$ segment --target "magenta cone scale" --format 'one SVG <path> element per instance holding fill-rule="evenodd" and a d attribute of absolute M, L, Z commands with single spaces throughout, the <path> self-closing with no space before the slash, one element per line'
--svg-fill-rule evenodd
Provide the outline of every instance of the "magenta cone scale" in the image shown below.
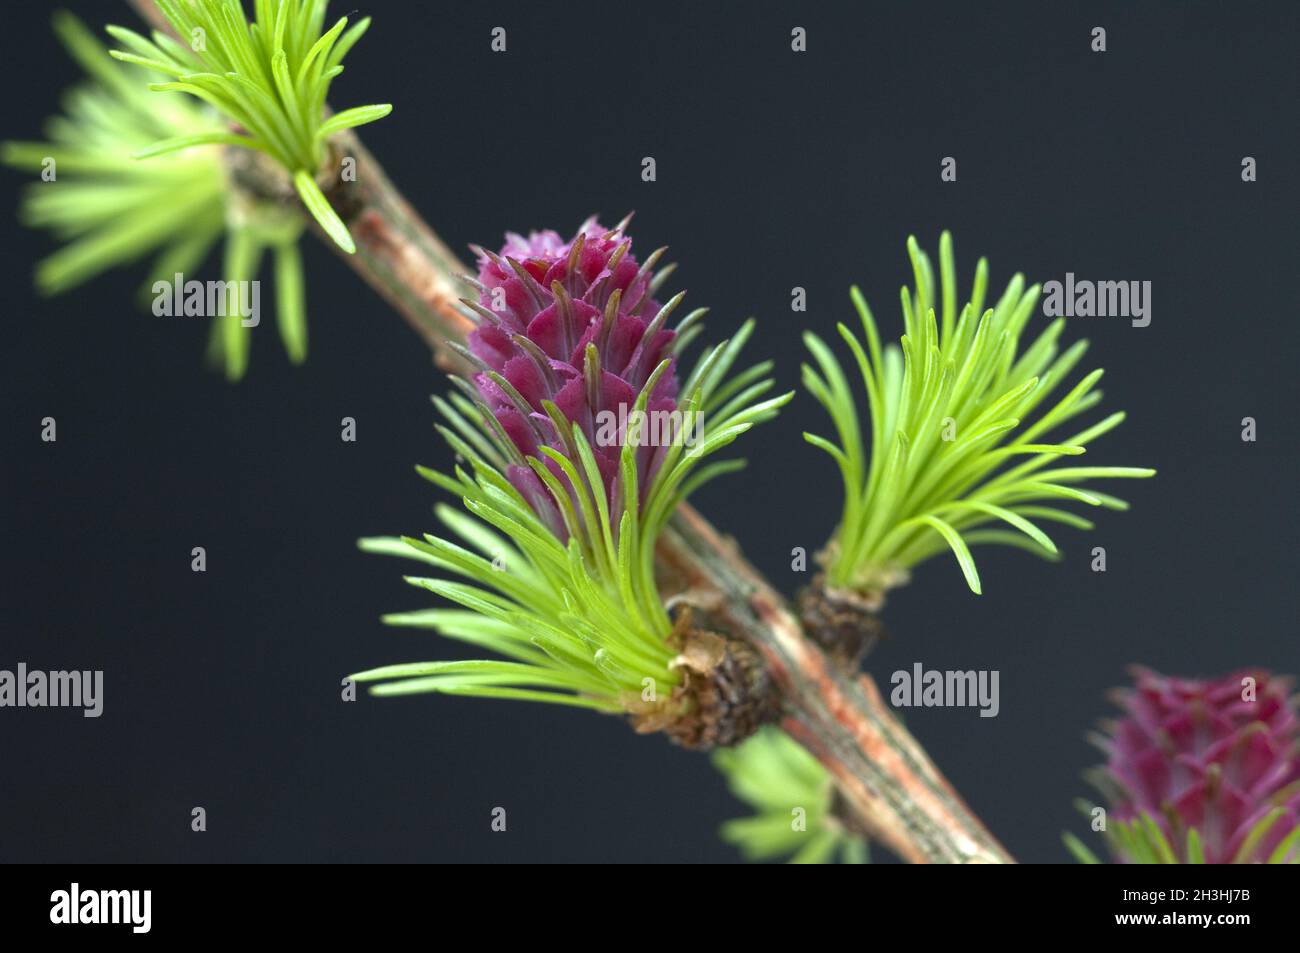
<path fill-rule="evenodd" d="M 626 422 L 661 362 L 666 362 L 645 399 L 648 414 L 677 411 L 678 383 L 673 345 L 676 335 L 664 326 L 680 295 L 663 306 L 653 299 L 654 267 L 663 249 L 639 264 L 623 231 L 626 222 L 608 230 L 590 218 L 568 242 L 552 231 L 533 232 L 526 238 L 511 233 L 499 255 L 477 248 L 479 301 L 469 303 L 481 321 L 469 337 L 469 351 L 481 370 L 473 377 L 480 397 L 520 457 L 541 459 L 562 485 L 568 482 L 559 465 L 539 452 L 545 446 L 569 457 L 581 474 L 571 440 L 559 430 L 547 405 L 580 430 L 592 450 L 611 510 L 617 513 L 623 504 L 619 460 L 627 429 Z M 559 509 L 534 469 L 520 459 L 511 462 L 506 475 L 533 508 L 562 539 L 567 535 Z M 636 446 L 637 481 L 642 498 L 662 459 L 664 446 Z M 620 422 L 612 428 L 598 425 L 609 419 Z"/>
<path fill-rule="evenodd" d="M 1146 812 L 1159 826 L 1182 862 L 1189 829 L 1198 831 L 1206 863 L 1261 863 L 1296 826 L 1300 810 L 1300 750 L 1297 745 L 1298 721 L 1290 681 L 1260 670 L 1245 670 L 1213 680 L 1173 679 L 1145 669 L 1137 669 L 1135 687 L 1116 694 L 1125 716 L 1107 725 L 1109 735 L 1099 742 L 1110 757 L 1098 784 L 1112 797 L 1111 819 L 1127 822 Z M 1261 837 L 1251 832 L 1275 810 L 1280 812 Z"/>

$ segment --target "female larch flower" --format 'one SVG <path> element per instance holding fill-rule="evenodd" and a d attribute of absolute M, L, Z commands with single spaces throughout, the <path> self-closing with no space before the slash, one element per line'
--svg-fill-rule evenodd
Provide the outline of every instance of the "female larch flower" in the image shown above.
<path fill-rule="evenodd" d="M 567 242 L 552 230 L 509 236 L 499 255 L 478 248 L 477 300 L 463 300 L 479 320 L 460 353 L 472 367 L 469 377 L 452 377 L 460 393 L 433 399 L 447 425 L 438 428 L 457 456 L 451 475 L 420 467 L 421 474 L 462 502 L 465 513 L 444 505 L 437 512 L 455 540 L 436 536 L 363 539 L 366 550 L 422 560 L 440 570 L 438 577 L 408 577 L 408 581 L 459 606 L 388 615 L 390 624 L 428 627 L 499 657 L 384 666 L 351 676 L 381 695 L 436 692 L 551 702 L 627 714 L 639 732 L 662 730 L 689 748 L 733 743 L 775 713 L 770 681 L 752 648 L 695 626 L 688 610 L 670 617 L 656 574 L 655 545 L 677 507 L 706 482 L 744 467 L 742 460 L 712 458 L 756 424 L 770 420 L 792 395 L 764 396 L 773 386 L 770 360 L 732 371 L 755 322 L 747 320 L 731 338 L 705 349 L 679 381 L 678 358 L 700 328 L 705 309 L 695 309 L 670 330 L 665 324 L 683 294 L 660 305 L 655 291 L 672 266 L 653 272 L 663 248 L 637 263 L 622 223 L 610 230 L 590 219 Z"/>
<path fill-rule="evenodd" d="M 1107 725 L 1107 736 L 1099 741 L 1109 760 L 1096 782 L 1111 798 L 1111 825 L 1121 827 L 1146 815 L 1157 825 L 1170 849 L 1181 862 L 1231 863 L 1278 862 L 1295 852 L 1297 820 L 1300 815 L 1300 749 L 1297 744 L 1297 715 L 1289 681 L 1261 670 L 1244 670 L 1217 679 L 1198 680 L 1167 677 L 1145 669 L 1136 669 L 1136 685 L 1115 696 L 1126 715 Z M 1136 859 L 1123 843 L 1112 840 L 1122 861 Z"/>
<path fill-rule="evenodd" d="M 469 351 L 481 370 L 473 377 L 480 396 L 521 458 L 540 458 L 563 485 L 565 476 L 557 462 L 540 454 L 543 445 L 573 458 L 573 446 L 557 423 L 556 413 L 580 430 L 591 448 L 612 511 L 621 509 L 620 453 L 625 440 L 635 441 L 638 484 L 643 497 L 664 457 L 662 434 L 627 433 L 639 398 L 646 397 L 642 421 L 668 419 L 672 424 L 669 440 L 686 437 L 677 401 L 679 385 L 672 346 L 677 334 L 663 325 L 682 295 L 662 305 L 652 297 L 658 282 L 653 270 L 663 248 L 639 264 L 623 231 L 626 222 L 608 230 L 590 218 L 568 242 L 549 229 L 524 237 L 511 233 L 498 255 L 477 247 L 479 301 L 467 301 L 482 321 L 469 338 Z M 533 467 L 518 459 L 507 468 L 510 481 L 558 535 L 565 535 L 562 514 Z"/>

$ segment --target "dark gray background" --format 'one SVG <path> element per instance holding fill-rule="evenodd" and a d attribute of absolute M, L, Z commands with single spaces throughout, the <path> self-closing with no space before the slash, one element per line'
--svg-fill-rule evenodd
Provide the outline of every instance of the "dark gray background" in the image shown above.
<path fill-rule="evenodd" d="M 941 227 L 953 229 L 963 276 L 986 253 L 998 290 L 1017 268 L 1036 281 L 1064 277 L 1153 281 L 1153 324 L 1140 330 L 1119 319 L 1078 320 L 1069 330 L 1094 341 L 1087 364 L 1107 368 L 1105 408 L 1129 410 L 1129 422 L 1094 448 L 1092 462 L 1160 467 L 1158 479 L 1116 488 L 1135 503 L 1130 514 L 1103 514 L 1095 534 L 1059 533 L 1067 561 L 1054 567 L 1017 551 L 977 553 L 987 594 L 973 597 L 948 557 L 928 563 L 886 609 L 895 637 L 868 661 L 880 678 L 909 665 L 1001 670 L 1001 716 L 956 710 L 909 712 L 906 720 L 969 802 L 1021 860 L 1057 862 L 1094 752 L 1083 740 L 1130 661 L 1191 675 L 1251 664 L 1300 670 L 1295 628 L 1296 94 L 1294 5 L 1053 5 L 487 4 L 448 7 L 371 3 L 376 22 L 334 88 L 335 106 L 392 100 L 395 114 L 364 132 L 394 178 L 453 246 L 498 243 L 503 230 L 550 226 L 568 233 L 592 210 L 611 220 L 634 208 L 639 251 L 670 243 L 690 303 L 711 305 L 715 337 L 753 313 L 761 323 L 750 357 L 776 357 L 783 386 L 796 386 L 801 331 L 852 318 L 846 289 L 858 281 L 890 334 L 898 334 L 897 287 L 909 277 L 903 243 L 912 231 L 932 250 Z M 427 395 L 446 387 L 414 334 L 324 247 L 309 243 L 311 356 L 305 368 L 290 369 L 267 321 L 256 335 L 248 380 L 232 387 L 200 366 L 207 326 L 132 310 L 139 268 L 46 302 L 30 292 L 30 265 L 53 246 L 5 217 L 0 667 L 104 668 L 107 703 L 98 721 L 67 710 L 0 710 L 0 861 L 732 860 L 715 827 L 740 811 L 707 759 L 631 733 L 620 721 L 557 708 L 434 697 L 340 702 L 340 676 L 377 663 L 455 655 L 457 646 L 379 625 L 379 613 L 428 604 L 400 580 L 401 564 L 355 551 L 361 534 L 429 531 L 436 493 L 411 466 L 445 464 Z M 787 592 L 805 580 L 788 569 L 792 546 L 819 547 L 835 520 L 840 490 L 830 462 L 798 436 L 828 426 L 806 395 L 743 444 L 752 469 L 699 495 L 697 502 Z M 9 73 L 4 135 L 31 138 L 74 72 L 45 25 L 45 10 L 9 9 L 0 48 Z M 70 2 L 87 19 L 132 22 L 122 3 Z M 1090 546 L 1106 546 L 1110 572 L 1089 572 Z M 959 182 L 939 183 L 939 159 L 957 156 Z M 809 313 L 790 314 L 791 286 L 808 288 Z M 489 30 L 508 28 L 509 53 L 489 53 Z M 791 26 L 808 28 L 809 52 L 789 52 Z M 1092 26 L 1108 28 L 1109 52 L 1088 51 Z M 58 443 L 39 442 L 39 419 L 57 417 Z M 509 833 L 489 832 L 489 811 L 508 808 Z M 208 809 L 208 833 L 190 833 L 191 806 Z M 1241 183 L 1241 156 L 1258 158 L 1259 182 Z M 1259 419 L 1258 443 L 1239 441 L 1240 419 Z M 21 176 L 4 173 L 4 203 L 13 210 Z M 339 441 L 342 416 L 358 419 L 358 443 Z M 208 573 L 189 570 L 193 545 L 207 547 Z M 658 182 L 639 180 L 643 155 L 658 159 Z"/>

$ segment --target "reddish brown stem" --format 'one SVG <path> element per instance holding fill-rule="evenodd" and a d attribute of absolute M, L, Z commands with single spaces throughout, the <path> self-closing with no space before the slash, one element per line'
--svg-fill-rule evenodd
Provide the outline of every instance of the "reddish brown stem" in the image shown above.
<path fill-rule="evenodd" d="M 666 569 L 685 582 L 698 599 L 709 599 L 712 619 L 723 621 L 733 636 L 745 638 L 761 651 L 785 699 L 786 713 L 781 726 L 816 756 L 829 771 L 860 826 L 900 856 L 912 862 L 1011 862 L 1011 857 L 975 817 L 885 703 L 869 676 L 846 674 L 808 638 L 785 602 L 704 518 L 689 507 L 681 507 L 660 544 L 659 555 Z"/>

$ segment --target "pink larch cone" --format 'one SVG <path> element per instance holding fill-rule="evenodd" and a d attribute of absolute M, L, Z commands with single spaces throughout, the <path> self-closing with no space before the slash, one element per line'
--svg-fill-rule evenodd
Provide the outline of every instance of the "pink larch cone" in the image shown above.
<path fill-rule="evenodd" d="M 1184 862 L 1188 830 L 1194 828 L 1201 838 L 1206 863 L 1261 863 L 1296 826 L 1300 810 L 1300 750 L 1297 743 L 1298 721 L 1290 681 L 1261 670 L 1245 670 L 1212 680 L 1175 679 L 1138 667 L 1133 688 L 1115 694 L 1126 715 L 1107 725 L 1108 735 L 1099 742 L 1109 757 L 1097 784 L 1111 796 L 1111 818 L 1127 822 L 1145 811 L 1158 823 L 1180 860 Z M 1255 844 L 1247 845 L 1248 833 L 1276 807 L 1284 812 Z"/>
<path fill-rule="evenodd" d="M 562 484 L 568 484 L 559 466 L 538 452 L 543 445 L 569 454 L 543 404 L 552 401 L 563 416 L 577 425 L 590 444 L 613 512 L 618 514 L 623 492 L 618 465 L 624 434 L 620 428 L 617 441 L 597 440 L 597 415 L 603 411 L 630 414 L 656 366 L 666 358 L 671 362 L 649 397 L 647 411 L 674 411 L 679 386 L 671 346 L 676 334 L 663 326 L 677 299 L 664 308 L 652 298 L 653 267 L 662 250 L 639 265 L 620 226 L 609 230 L 591 219 L 567 242 L 553 231 L 534 232 L 527 238 L 510 233 L 499 255 L 477 248 L 479 302 L 470 303 L 482 321 L 469 337 L 470 353 L 510 385 L 505 388 L 485 370 L 474 376 L 479 393 L 520 455 L 541 459 Z M 561 538 L 568 537 L 559 510 L 542 481 L 530 467 L 515 462 L 506 475 L 544 521 Z M 637 446 L 636 455 L 638 481 L 642 497 L 662 457 L 663 447 Z"/>

